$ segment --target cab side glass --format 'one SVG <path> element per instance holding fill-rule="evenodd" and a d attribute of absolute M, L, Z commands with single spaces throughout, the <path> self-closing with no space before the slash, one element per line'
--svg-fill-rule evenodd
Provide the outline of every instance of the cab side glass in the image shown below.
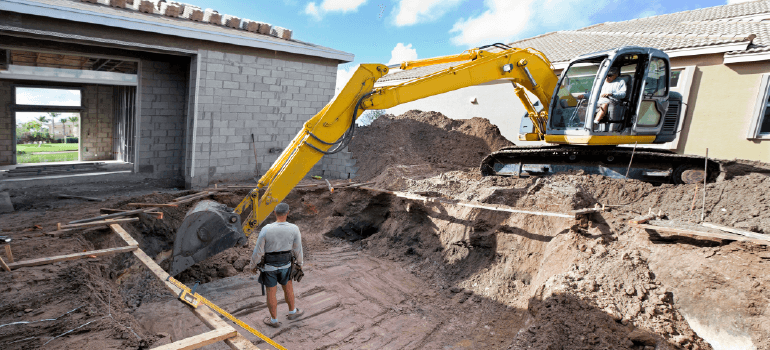
<path fill-rule="evenodd" d="M 667 75 L 667 63 L 664 59 L 658 58 L 652 58 L 649 64 L 644 93 L 645 96 L 652 96 L 657 97 L 666 96 L 667 92 L 667 84 L 668 80 Z"/>

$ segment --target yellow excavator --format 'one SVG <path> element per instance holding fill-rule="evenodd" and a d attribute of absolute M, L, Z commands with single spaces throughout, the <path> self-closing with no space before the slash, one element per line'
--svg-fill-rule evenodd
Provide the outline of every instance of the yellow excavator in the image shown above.
<path fill-rule="evenodd" d="M 531 48 L 516 48 L 501 44 L 493 44 L 465 51 L 461 54 L 404 62 L 398 65 L 360 64 L 340 93 L 318 113 L 308 121 L 250 193 L 233 209 L 212 201 L 202 201 L 188 213 L 176 235 L 170 274 L 176 275 L 196 263 L 233 246 L 245 243 L 247 238 L 324 155 L 335 153 L 344 149 L 354 136 L 356 119 L 366 110 L 383 109 L 462 88 L 498 80 L 510 80 L 514 92 L 528 113 L 519 140 L 543 142 L 538 146 L 505 148 L 492 153 L 483 160 L 480 166 L 482 174 L 515 176 L 544 175 L 577 169 L 613 177 L 629 177 L 661 182 L 687 183 L 714 179 L 721 171 L 719 163 L 698 157 L 651 149 L 637 149 L 636 145 L 665 143 L 674 140 L 681 121 L 682 96 L 670 90 L 670 67 L 668 55 L 654 48 L 630 46 L 584 55 L 572 60 L 560 76 L 543 53 Z M 458 63 L 449 68 L 392 86 L 375 87 L 375 83 L 393 68 L 405 70 L 449 62 Z M 605 78 L 612 69 L 625 86 L 625 94 L 612 95 L 603 119 L 595 120 Z"/>

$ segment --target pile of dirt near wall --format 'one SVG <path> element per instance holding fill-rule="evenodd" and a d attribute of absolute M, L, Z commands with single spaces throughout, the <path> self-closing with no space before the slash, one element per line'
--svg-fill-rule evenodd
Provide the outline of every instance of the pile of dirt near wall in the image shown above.
<path fill-rule="evenodd" d="M 499 129 L 484 118 L 476 118 L 461 120 L 451 119 L 438 112 L 426 112 L 411 110 L 399 116 L 385 115 L 378 118 L 371 125 L 357 128 L 355 136 L 349 147 L 358 168 L 357 179 L 367 181 L 380 174 L 389 171 L 425 174 L 433 174 L 437 172 L 470 168 L 477 168 L 484 157 L 494 151 L 513 144 L 501 135 Z"/>

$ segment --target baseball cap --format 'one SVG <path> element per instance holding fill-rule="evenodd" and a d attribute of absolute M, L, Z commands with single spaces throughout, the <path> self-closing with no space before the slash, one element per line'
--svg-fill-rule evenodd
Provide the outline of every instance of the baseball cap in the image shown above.
<path fill-rule="evenodd" d="M 277 214 L 284 214 L 288 213 L 289 209 L 289 205 L 285 203 L 281 203 L 277 205 L 274 210 Z"/>

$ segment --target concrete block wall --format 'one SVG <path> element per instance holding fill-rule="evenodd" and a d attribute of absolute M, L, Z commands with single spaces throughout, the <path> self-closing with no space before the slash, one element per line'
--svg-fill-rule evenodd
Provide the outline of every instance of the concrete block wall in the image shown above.
<path fill-rule="evenodd" d="M 81 133 L 80 134 L 80 160 L 85 161 L 108 160 L 114 159 L 113 148 L 114 116 L 113 105 L 114 99 L 113 86 L 91 85 L 86 85 L 83 91 L 83 98 L 85 110 L 81 113 L 80 118 Z"/>
<path fill-rule="evenodd" d="M 317 170 L 315 175 L 319 175 L 325 178 L 340 179 L 351 179 L 355 178 L 358 167 L 356 167 L 356 159 L 352 159 L 352 154 L 346 147 L 344 150 L 332 155 L 327 155 L 322 159 L 320 167 L 320 174 Z"/>
<path fill-rule="evenodd" d="M 184 148 L 185 132 L 187 113 L 187 94 L 189 59 L 172 62 L 142 61 L 141 82 L 141 112 L 138 163 L 140 173 L 157 178 L 182 179 L 185 157 Z"/>
<path fill-rule="evenodd" d="M 0 165 L 11 165 L 14 161 L 14 134 L 15 132 L 14 117 L 11 113 L 10 104 L 11 106 L 11 85 L 9 81 L 0 80 Z"/>
<path fill-rule="evenodd" d="M 314 61 L 307 59 L 295 61 L 289 58 L 264 57 L 242 54 L 235 54 L 212 51 L 201 51 L 200 58 L 201 62 L 196 141 L 194 152 L 194 176 L 186 178 L 188 185 L 194 187 L 203 187 L 216 180 L 249 180 L 258 175 L 251 135 L 254 134 L 260 176 L 266 171 L 295 136 L 305 122 L 322 109 L 333 98 L 337 67 L 336 62 L 320 59 Z M 313 175 L 322 173 L 323 161 L 314 168 Z"/>

